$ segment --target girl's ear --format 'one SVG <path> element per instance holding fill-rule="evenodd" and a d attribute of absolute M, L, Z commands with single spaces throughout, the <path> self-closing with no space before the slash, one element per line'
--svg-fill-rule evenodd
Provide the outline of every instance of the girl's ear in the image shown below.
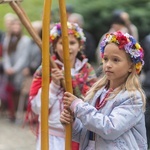
<path fill-rule="evenodd" d="M 133 69 L 134 65 L 135 64 L 131 63 L 129 65 L 129 70 L 127 70 L 131 73 Z"/>

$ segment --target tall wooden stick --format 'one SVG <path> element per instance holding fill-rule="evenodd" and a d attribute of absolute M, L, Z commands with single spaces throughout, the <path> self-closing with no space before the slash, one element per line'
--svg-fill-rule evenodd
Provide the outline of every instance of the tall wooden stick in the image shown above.
<path fill-rule="evenodd" d="M 42 34 L 42 86 L 41 103 L 41 150 L 49 150 L 49 135 L 48 118 L 49 113 L 48 115 L 49 97 L 49 85 L 50 67 L 50 63 L 49 42 L 50 24 L 50 12 L 52 1 L 53 0 L 44 0 L 43 17 Z"/>
<path fill-rule="evenodd" d="M 66 11 L 66 7 L 65 0 L 59 0 L 60 16 L 61 20 L 62 32 L 63 50 L 64 64 L 65 73 L 65 77 L 66 91 L 71 92 L 69 93 L 73 93 L 72 87 L 70 67 L 70 59 L 69 52 L 68 35 L 67 22 Z M 72 132 L 72 126 L 71 124 L 66 126 L 66 131 L 65 148 L 67 150 L 71 150 L 71 146 Z"/>

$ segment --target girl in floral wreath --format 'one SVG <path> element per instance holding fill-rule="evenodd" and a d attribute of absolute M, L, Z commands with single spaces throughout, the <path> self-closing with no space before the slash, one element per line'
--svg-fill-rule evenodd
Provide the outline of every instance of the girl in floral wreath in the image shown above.
<path fill-rule="evenodd" d="M 64 69 L 63 58 L 63 51 L 62 38 L 61 23 L 56 23 L 50 32 L 50 41 L 52 45 L 53 53 L 54 53 L 52 58 L 55 62 L 59 68 L 55 68 L 51 69 L 51 79 L 49 87 L 49 116 L 48 120 L 49 126 L 49 144 L 51 149 L 56 150 L 64 150 L 65 148 L 65 133 L 63 127 L 63 126 L 60 121 L 60 115 L 63 109 L 63 101 L 62 101 L 65 90 L 61 85 L 61 84 L 60 80 L 64 79 L 64 75 L 63 73 Z M 76 24 L 71 23 L 67 23 L 68 30 L 69 50 L 71 67 L 71 71 L 73 91 L 74 94 L 79 97 L 82 98 L 84 97 L 89 88 L 96 80 L 96 75 L 94 70 L 92 66 L 88 63 L 88 59 L 83 56 L 81 52 L 83 45 L 85 41 L 85 38 L 81 28 Z M 39 125 L 41 121 L 40 119 L 41 101 L 41 80 L 42 76 L 41 71 L 41 65 L 35 73 L 30 92 L 30 98 L 29 98 L 32 111 L 39 116 Z M 41 149 L 40 138 L 40 130 L 39 132 L 37 142 L 37 146 L 36 150 L 40 150 Z M 74 149 L 78 150 L 78 143 L 73 143 L 73 147 L 72 150 Z"/>
<path fill-rule="evenodd" d="M 115 32 L 110 34 L 107 34 L 100 44 L 101 54 L 103 61 L 103 66 L 104 76 L 92 86 L 92 88 L 88 91 L 86 96 L 85 101 L 83 101 L 72 94 L 68 92 L 65 92 L 63 100 L 64 106 L 64 110 L 61 115 L 60 121 L 64 124 L 68 124 L 73 121 L 73 140 L 80 142 L 80 150 L 124 150 L 147 150 L 147 142 L 145 124 L 144 118 L 145 102 L 145 95 L 142 89 L 139 81 L 138 76 L 144 64 L 143 59 L 143 50 L 141 47 L 132 36 L 128 34 L 124 34 L 120 32 Z M 68 114 L 68 108 L 70 109 L 73 115 Z"/>

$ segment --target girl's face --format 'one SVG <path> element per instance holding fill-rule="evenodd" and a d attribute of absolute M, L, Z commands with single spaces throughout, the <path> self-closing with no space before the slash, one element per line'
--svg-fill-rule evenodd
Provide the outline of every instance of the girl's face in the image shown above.
<path fill-rule="evenodd" d="M 132 63 L 128 55 L 124 50 L 120 50 L 116 44 L 112 43 L 107 45 L 106 45 L 104 53 L 103 68 L 105 74 L 107 78 L 110 82 L 110 88 L 114 88 L 113 89 L 119 86 L 125 82 L 127 77 L 128 77 L 130 71 L 131 73 L 132 71 Z"/>
<path fill-rule="evenodd" d="M 80 50 L 80 46 L 79 42 L 76 38 L 76 37 L 73 36 L 75 35 L 70 35 L 68 36 L 69 46 L 69 53 L 70 57 L 71 67 L 75 66 L 74 65 L 77 54 Z M 61 61 L 63 62 L 64 58 L 63 60 L 63 49 L 62 38 L 59 38 L 56 44 L 55 51 L 59 56 Z"/>
<path fill-rule="evenodd" d="M 18 35 L 22 32 L 22 28 L 21 23 L 19 20 L 14 20 L 13 22 L 12 20 L 11 29 L 11 33 L 15 34 L 13 35 Z"/>

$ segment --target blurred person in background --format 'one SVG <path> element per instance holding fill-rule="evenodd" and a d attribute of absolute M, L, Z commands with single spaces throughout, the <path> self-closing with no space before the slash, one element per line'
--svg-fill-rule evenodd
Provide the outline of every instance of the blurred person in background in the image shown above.
<path fill-rule="evenodd" d="M 29 42 L 30 47 L 29 45 L 28 61 L 27 68 L 26 66 L 23 70 L 23 73 L 25 76 L 28 75 L 32 76 L 37 68 L 41 63 L 41 51 L 39 47 L 34 40 L 35 39 L 31 39 L 30 44 Z M 41 40 L 42 36 L 42 21 L 34 21 L 31 23 L 36 33 L 40 38 Z"/>
<path fill-rule="evenodd" d="M 3 56 L 4 38 L 5 36 L 5 43 L 7 43 L 8 42 L 10 37 L 10 33 L 11 21 L 15 19 L 16 18 L 18 17 L 15 14 L 11 13 L 7 13 L 6 15 L 5 13 L 4 20 L 5 31 L 2 33 L 1 31 L 0 42 L 0 91 L 1 107 L 1 112 L 3 115 L 6 109 L 7 111 L 8 103 L 7 99 L 8 95 L 7 97 L 8 94 L 6 88 L 7 90 L 7 77 L 4 71 L 2 60 Z"/>
<path fill-rule="evenodd" d="M 129 31 L 126 25 L 125 19 L 124 21 L 123 18 L 121 16 L 121 12 L 116 10 L 116 11 L 113 12 L 112 15 L 111 25 L 109 31 L 108 30 L 109 33 L 117 31 L 122 31 L 120 32 L 126 33 L 127 32 L 128 34 Z"/>
<path fill-rule="evenodd" d="M 138 42 L 139 40 L 139 36 L 137 27 L 131 22 L 130 17 L 128 13 L 124 11 L 122 11 L 120 12 L 120 16 L 125 22 L 125 24 L 128 29 L 128 33 L 132 35 Z"/>
<path fill-rule="evenodd" d="M 3 33 L 0 29 L 0 113 L 2 114 L 5 109 L 6 103 L 7 98 L 6 100 L 6 98 L 7 96 L 5 91 L 7 82 L 6 76 L 5 76 L 2 63 L 2 59 L 3 55 L 2 46 L 4 35 L 4 31 Z"/>
<path fill-rule="evenodd" d="M 145 52 L 144 59 L 145 63 L 144 65 L 143 72 L 144 78 L 142 82 L 143 84 L 143 88 L 145 92 L 146 96 L 146 107 L 145 118 L 146 126 L 147 134 L 148 148 L 150 148 L 150 34 L 149 34 L 143 39 L 142 44 L 143 47 Z"/>
<path fill-rule="evenodd" d="M 4 35 L 4 31 L 3 33 L 0 29 L 0 69 L 1 71 L 2 63 L 2 53 L 3 55 L 2 46 Z"/>
<path fill-rule="evenodd" d="M 86 56 L 88 59 L 88 60 L 91 64 L 97 62 L 95 61 L 96 57 L 95 55 L 96 49 L 96 43 L 94 39 L 94 38 L 91 33 L 90 33 L 84 29 L 84 23 L 85 25 L 84 19 L 82 15 L 78 13 L 73 13 L 68 17 L 68 21 L 73 23 L 77 23 L 82 29 L 83 27 L 83 32 L 86 38 L 86 40 L 85 44 L 83 48 L 83 52 Z"/>
<path fill-rule="evenodd" d="M 66 8 L 67 20 L 69 18 L 72 13 L 74 13 L 74 7 L 70 4 L 66 4 Z"/>
<path fill-rule="evenodd" d="M 8 100 L 9 117 L 11 121 L 15 121 L 16 115 L 16 111 L 22 83 L 23 79 L 23 76 L 22 71 L 26 65 L 28 58 L 28 48 L 30 40 L 30 38 L 24 35 L 23 34 L 23 29 L 20 21 L 17 16 L 14 15 L 14 17 L 12 19 L 9 23 L 5 20 L 7 24 L 6 27 L 6 32 L 3 43 L 3 63 L 4 71 L 8 79 L 8 84 L 6 90 L 6 91 L 8 94 L 7 98 Z"/>
<path fill-rule="evenodd" d="M 29 92 L 33 76 L 33 75 L 36 70 L 41 64 L 41 51 L 39 47 L 33 39 L 31 39 L 28 48 L 28 54 L 27 58 L 28 58 L 26 66 L 22 71 L 22 73 L 24 77 L 24 79 L 22 83 L 21 93 L 19 98 L 19 102 L 17 112 L 17 119 L 23 119 L 22 115 L 25 107 L 26 110 L 27 101 L 29 94 Z M 40 38 L 41 40 L 42 36 L 42 21 L 38 20 L 31 22 L 31 23 L 36 33 Z"/>
<path fill-rule="evenodd" d="M 11 13 L 7 13 L 6 15 L 5 13 L 4 19 L 5 33 L 7 36 L 10 35 L 11 31 L 11 23 L 13 20 L 18 18 L 16 14 Z M 6 39 L 5 38 L 5 40 L 6 40 Z"/>
<path fill-rule="evenodd" d="M 71 4 L 66 4 L 66 17 L 67 21 L 69 17 L 73 12 L 74 14 L 75 9 L 74 11 L 74 6 Z M 54 12 L 50 14 L 53 14 L 54 22 L 54 23 L 59 22 L 60 22 L 60 10 L 61 9 L 57 8 L 51 12 Z"/>

